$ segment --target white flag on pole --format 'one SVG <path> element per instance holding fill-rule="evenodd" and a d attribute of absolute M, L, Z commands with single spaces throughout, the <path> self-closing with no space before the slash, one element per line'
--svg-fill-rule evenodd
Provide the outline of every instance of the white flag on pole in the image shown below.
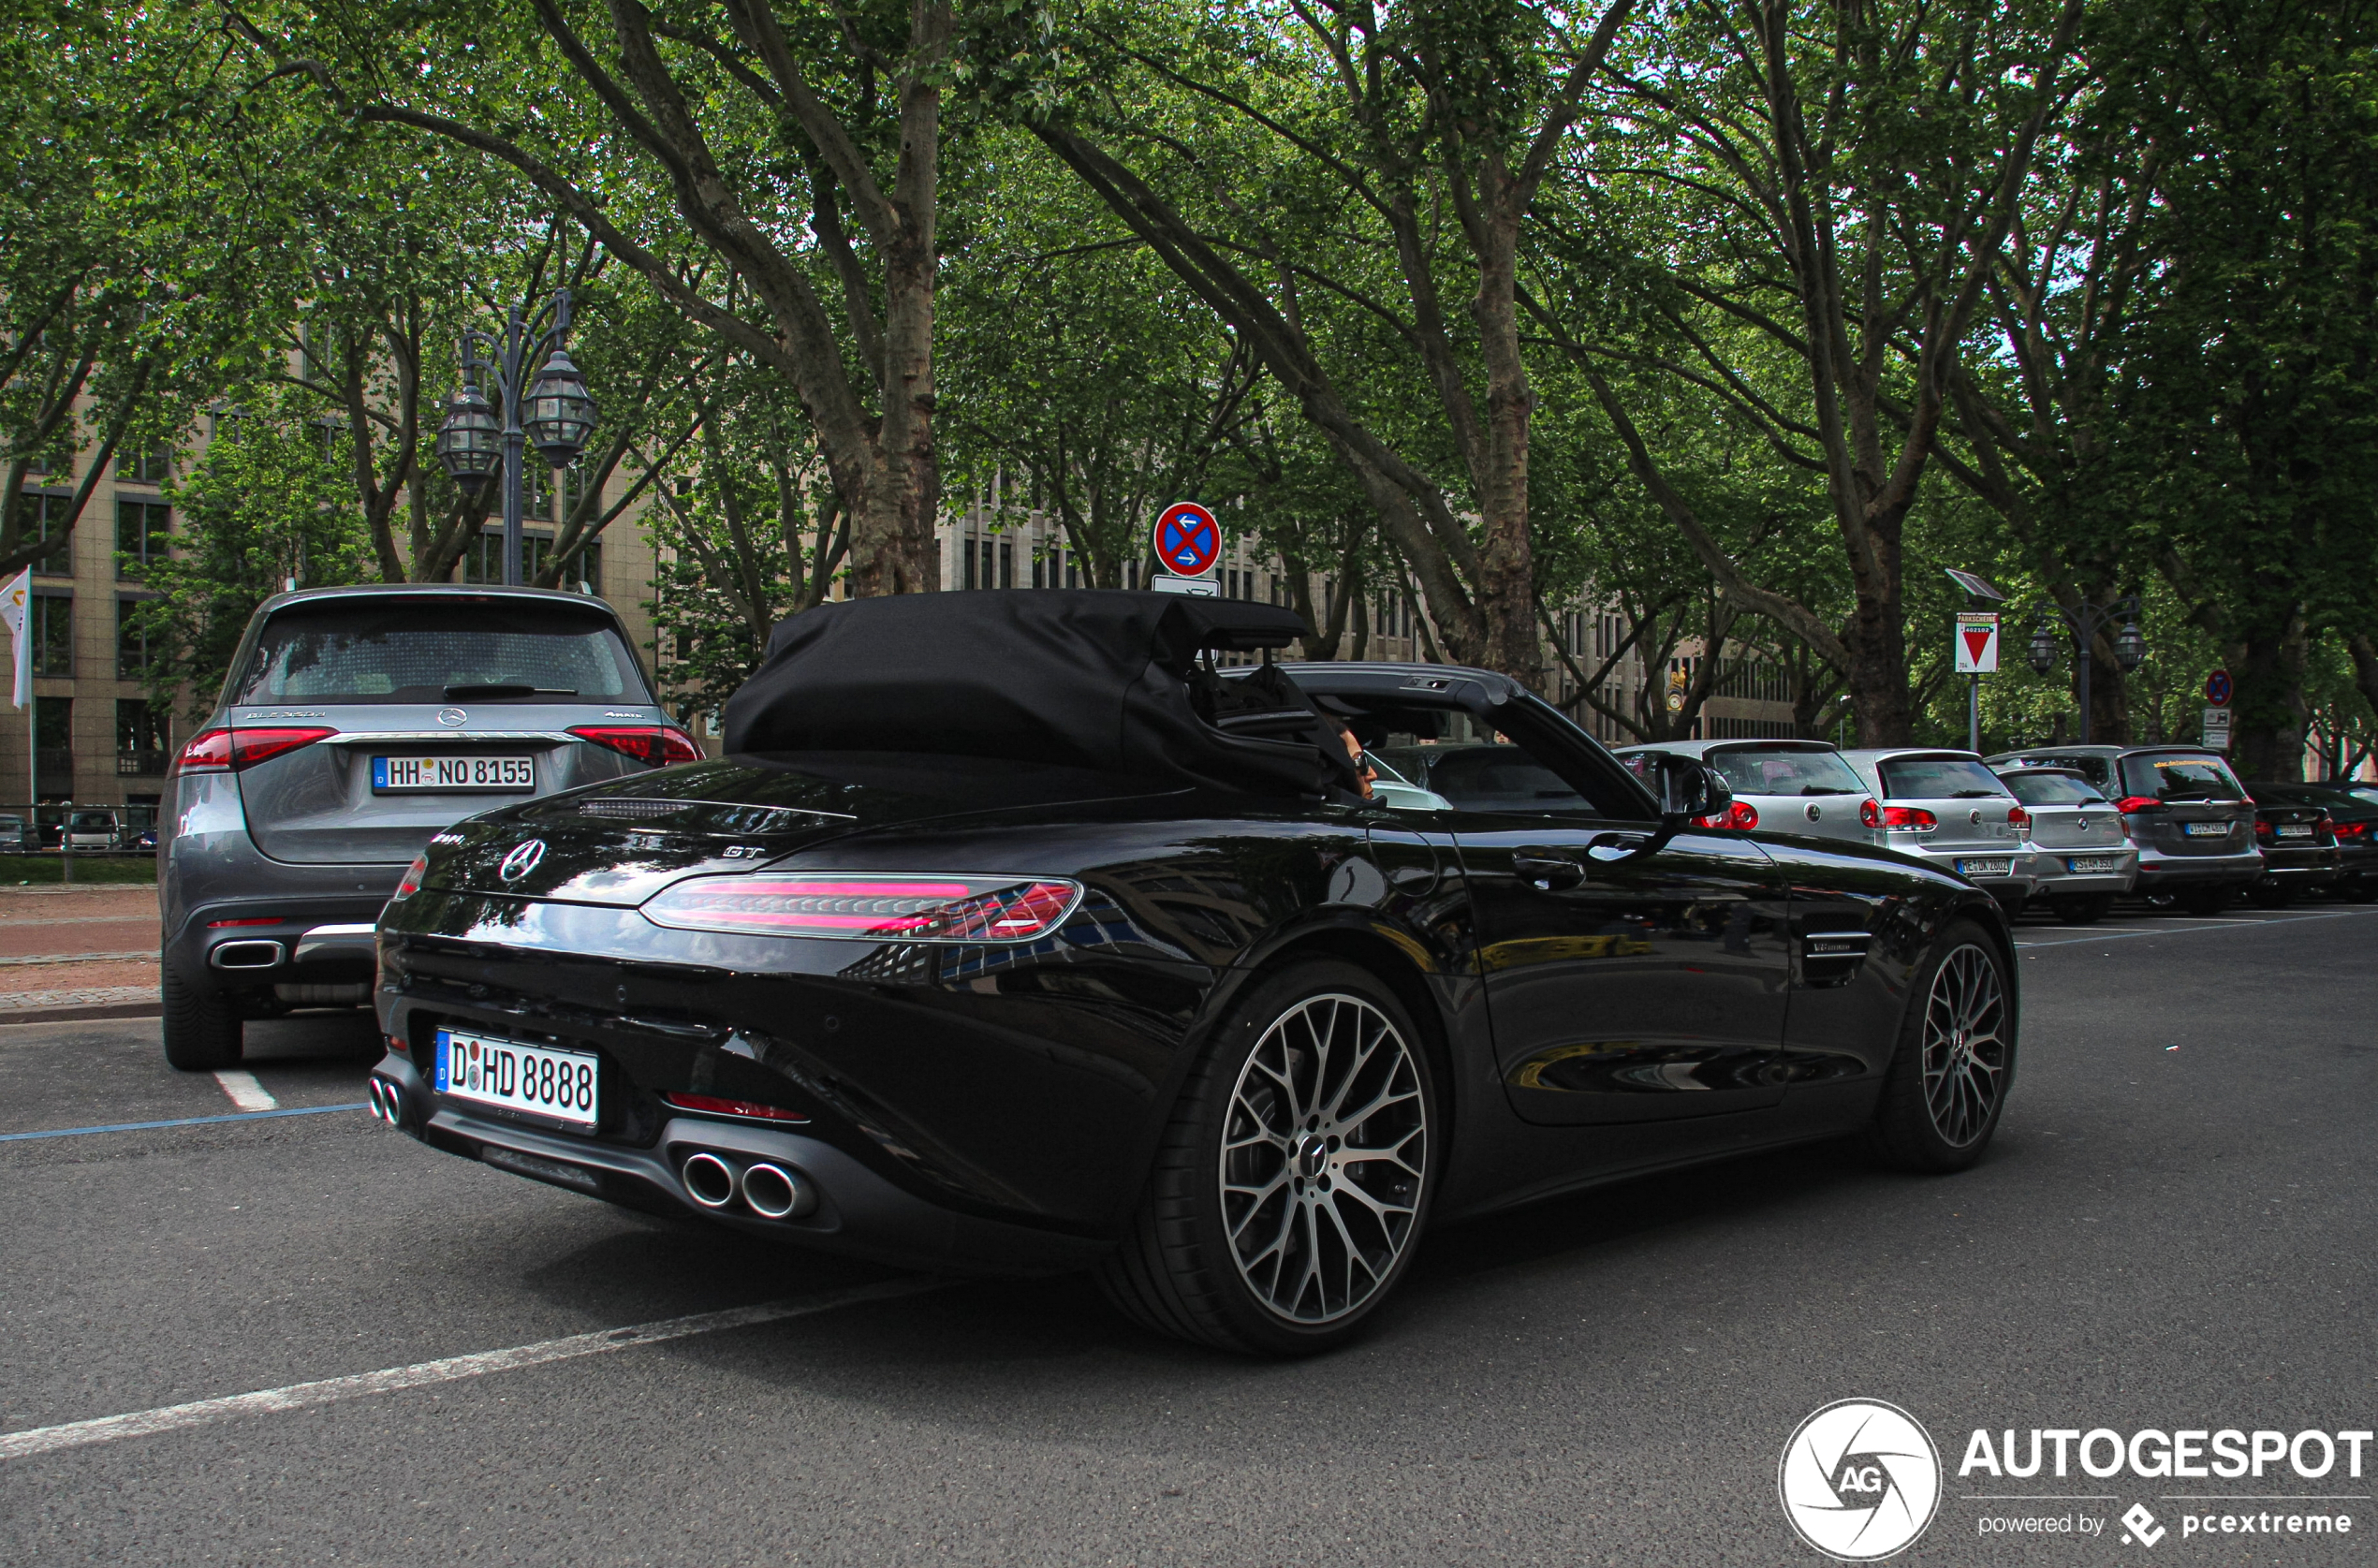
<path fill-rule="evenodd" d="M 31 572 L 29 566 L 0 593 L 0 621 L 12 636 L 14 663 L 13 703 L 20 710 L 25 709 L 30 701 L 32 628 L 30 623 Z"/>

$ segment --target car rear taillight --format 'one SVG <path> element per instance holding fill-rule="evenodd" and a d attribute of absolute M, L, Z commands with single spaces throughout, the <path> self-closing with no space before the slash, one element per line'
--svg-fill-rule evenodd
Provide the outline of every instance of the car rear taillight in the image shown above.
<path fill-rule="evenodd" d="M 2271 840 L 2275 838 L 2275 829 L 2273 824 L 2264 819 L 2257 818 L 2254 824 L 2254 835 L 2259 840 Z"/>
<path fill-rule="evenodd" d="M 810 1119 L 806 1115 L 762 1103 L 701 1095 L 664 1092 L 658 1098 L 672 1107 L 704 1114 L 775 1122 L 807 1122 Z"/>
<path fill-rule="evenodd" d="M 573 726 L 567 733 L 577 738 L 600 745 L 656 767 L 701 760 L 703 754 L 687 733 L 669 725 L 619 726 L 604 725 Z"/>
<path fill-rule="evenodd" d="M 1695 826 L 1705 828 L 1730 830 L 1748 830 L 1756 828 L 1759 819 L 1756 808 L 1747 801 L 1736 800 L 1725 812 L 1694 818 Z"/>
<path fill-rule="evenodd" d="M 2031 822 L 2028 811 L 2022 806 L 2018 804 L 2009 810 L 2006 820 L 2010 826 L 2027 829 Z"/>
<path fill-rule="evenodd" d="M 413 860 L 401 878 L 390 897 L 390 902 L 404 900 L 419 890 L 425 878 L 428 861 L 426 850 Z"/>
<path fill-rule="evenodd" d="M 2368 836 L 2370 823 L 2364 821 L 2333 823 L 2333 834 L 2339 840 L 2361 841 Z"/>
<path fill-rule="evenodd" d="M 2116 809 L 2124 814 L 2163 809 L 2163 802 L 2156 798 L 2133 795 L 2122 797 L 2115 802 Z"/>
<path fill-rule="evenodd" d="M 234 729 L 218 728 L 203 731 L 184 744 L 170 769 L 172 773 L 237 772 L 283 754 L 336 735 L 337 730 L 322 727 L 271 727 Z"/>
<path fill-rule="evenodd" d="M 952 943 L 1006 943 L 1037 939 L 1061 924 L 1081 891 L 1079 885 L 1071 881 L 967 877 L 762 874 L 692 878 L 665 889 L 641 906 L 646 918 L 672 928 L 753 934 Z"/>
<path fill-rule="evenodd" d="M 1938 825 L 1935 815 L 1927 809 L 1902 806 L 1886 806 L 1881 811 L 1882 825 L 1888 829 L 1926 832 L 1934 830 Z"/>
<path fill-rule="evenodd" d="M 1870 828 L 1880 827 L 1883 822 L 1883 815 L 1878 802 L 1870 798 L 1861 802 L 1859 810 L 1859 818 L 1862 825 Z"/>

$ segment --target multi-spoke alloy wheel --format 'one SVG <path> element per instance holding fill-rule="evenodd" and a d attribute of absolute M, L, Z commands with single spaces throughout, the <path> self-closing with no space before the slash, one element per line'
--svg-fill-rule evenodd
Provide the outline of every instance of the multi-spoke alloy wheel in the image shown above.
<path fill-rule="evenodd" d="M 1960 1150 L 1975 1142 L 1990 1125 L 1998 1106 L 2008 1053 L 2004 995 L 1992 955 L 1969 943 L 1952 949 L 1934 975 L 1927 1003 L 1923 1039 L 1923 1082 L 1926 1104 L 1935 1129 L 1947 1145 Z"/>
<path fill-rule="evenodd" d="M 1961 917 L 1941 931 L 1911 978 L 1913 995 L 1874 1114 L 1871 1136 L 1878 1153 L 1902 1169 L 1938 1172 L 1962 1169 L 1981 1157 L 1996 1127 L 2014 1073 L 2017 1049 L 2017 1013 L 2012 974 L 1997 934 Z"/>
<path fill-rule="evenodd" d="M 1400 996 L 1370 971 L 1336 959 L 1314 959 L 1280 970 L 1255 982 L 1217 1027 L 1186 1077 L 1165 1130 L 1140 1206 L 1098 1277 L 1111 1300 L 1145 1326 L 1227 1349 L 1278 1356 L 1310 1355 L 1350 1340 L 1387 1298 L 1415 1253 L 1439 1174 L 1432 1163 L 1441 1141 L 1436 1082 L 1427 1042 Z"/>
<path fill-rule="evenodd" d="M 1325 1324 L 1359 1307 L 1386 1282 L 1412 1237 L 1426 1172 L 1429 1129 L 1416 1060 L 1403 1036 L 1383 1012 L 1353 995 L 1324 994 L 1302 1000 L 1270 1026 L 1240 1071 L 1232 1092 L 1218 1165 L 1223 1211 L 1235 1265 L 1255 1298 L 1283 1318 L 1304 1324 Z"/>

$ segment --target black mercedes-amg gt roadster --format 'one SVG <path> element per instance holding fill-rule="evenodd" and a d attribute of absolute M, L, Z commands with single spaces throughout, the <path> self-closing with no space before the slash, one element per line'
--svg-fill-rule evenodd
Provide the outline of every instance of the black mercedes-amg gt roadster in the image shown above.
<path fill-rule="evenodd" d="M 1559 712 L 1503 676 L 1434 665 L 1271 663 L 1302 624 L 1285 609 L 1150 593 L 1019 591 L 844 602 L 788 621 L 727 713 L 727 755 L 509 806 L 439 834 L 381 917 L 377 1001 L 388 1048 L 371 1089 L 380 1117 L 437 1149 L 609 1200 L 941 1272 L 1094 1268 L 1119 1307 L 1150 1327 L 1240 1351 L 1288 1356 L 1338 1343 L 1382 1305 L 1429 1224 L 1666 1166 L 1852 1133 L 1913 1171 L 1968 1166 L 1991 1138 L 2016 1066 L 2016 976 L 2004 918 L 1988 893 L 1888 852 L 1774 833 L 1721 830 L 1726 786 L 1697 761 L 1664 757 L 1643 783 Z"/>

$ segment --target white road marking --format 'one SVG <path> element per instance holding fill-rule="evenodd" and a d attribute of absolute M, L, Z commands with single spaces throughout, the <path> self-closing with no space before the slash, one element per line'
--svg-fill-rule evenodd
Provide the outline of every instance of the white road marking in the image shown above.
<path fill-rule="evenodd" d="M 916 1294 L 940 1287 L 944 1282 L 931 1278 L 908 1278 L 819 1295 L 692 1315 L 407 1366 L 39 1429 L 0 1434 L 0 1461 L 204 1425 L 242 1416 L 290 1411 L 370 1395 L 388 1393 L 622 1350 L 639 1345 L 815 1314 L 848 1305 Z"/>
<path fill-rule="evenodd" d="M 2172 935 L 2236 930 L 2245 927 L 2355 917 L 2378 914 L 2378 909 L 2357 909 L 2328 913 L 2297 915 L 2272 913 L 2252 919 L 2189 918 L 2152 928 L 2127 930 L 2107 927 L 2103 934 L 2065 938 L 2045 942 L 2016 940 L 2018 949 L 2136 939 L 2145 935 Z"/>
<path fill-rule="evenodd" d="M 251 1072 L 234 1069 L 214 1072 L 213 1077 L 238 1109 L 244 1112 L 265 1111 L 277 1108 L 277 1100 L 263 1088 Z"/>

